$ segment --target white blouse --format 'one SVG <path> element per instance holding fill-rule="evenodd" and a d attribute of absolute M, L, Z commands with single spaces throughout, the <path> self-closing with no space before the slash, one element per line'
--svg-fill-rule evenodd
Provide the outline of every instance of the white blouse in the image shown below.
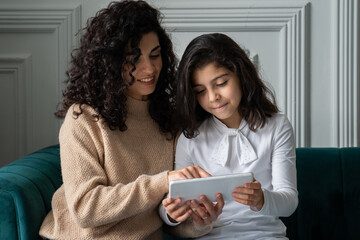
<path fill-rule="evenodd" d="M 298 196 L 296 178 L 296 161 L 294 135 L 292 127 L 286 116 L 282 114 L 276 114 L 272 117 L 267 119 L 267 124 L 262 128 L 254 132 L 250 130 L 248 124 L 243 119 L 238 129 L 230 129 L 215 117 L 206 120 L 199 128 L 199 135 L 191 139 L 186 138 L 183 134 L 179 137 L 176 150 L 175 168 L 179 169 L 192 165 L 198 165 L 214 176 L 228 174 L 248 172 L 253 172 L 255 179 L 261 183 L 264 194 L 264 207 L 259 211 L 234 201 L 225 202 L 223 212 L 214 223 L 214 228 L 209 234 L 199 239 L 265 239 L 278 238 L 286 239 L 286 228 L 278 216 L 290 216 L 296 209 L 298 202 Z M 164 208 L 162 214 L 164 219 Z"/>

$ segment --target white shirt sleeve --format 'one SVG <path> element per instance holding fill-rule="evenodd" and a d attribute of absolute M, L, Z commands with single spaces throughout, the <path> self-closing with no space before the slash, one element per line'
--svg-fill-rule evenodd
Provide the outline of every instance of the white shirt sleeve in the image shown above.
<path fill-rule="evenodd" d="M 286 217 L 291 215 L 295 210 L 298 204 L 298 197 L 296 175 L 296 164 L 295 141 L 292 127 L 287 118 L 282 118 L 285 120 L 278 124 L 278 128 L 275 133 L 274 138 L 274 146 L 272 152 L 272 182 L 273 190 L 271 191 L 263 189 L 264 195 L 264 206 L 258 213 L 275 216 L 282 216 Z"/>

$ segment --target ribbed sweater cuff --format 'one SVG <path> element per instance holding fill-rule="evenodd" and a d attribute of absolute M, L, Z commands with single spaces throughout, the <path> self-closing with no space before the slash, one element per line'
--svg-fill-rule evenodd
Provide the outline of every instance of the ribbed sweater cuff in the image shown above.
<path fill-rule="evenodd" d="M 168 173 L 168 171 L 165 171 L 158 174 L 154 175 L 154 179 L 155 189 L 159 189 L 157 190 L 162 194 L 164 194 L 168 192 L 169 190 Z"/>

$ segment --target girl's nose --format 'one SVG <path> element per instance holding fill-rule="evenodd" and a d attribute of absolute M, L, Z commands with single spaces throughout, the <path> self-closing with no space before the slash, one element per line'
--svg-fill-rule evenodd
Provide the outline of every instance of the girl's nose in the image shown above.
<path fill-rule="evenodd" d="M 209 92 L 208 90 L 208 94 L 209 100 L 211 102 L 217 101 L 219 98 L 219 94 L 215 91 L 210 90 Z"/>

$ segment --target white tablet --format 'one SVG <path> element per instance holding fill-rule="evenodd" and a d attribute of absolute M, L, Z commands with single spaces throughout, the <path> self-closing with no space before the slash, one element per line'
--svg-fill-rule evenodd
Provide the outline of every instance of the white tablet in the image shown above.
<path fill-rule="evenodd" d="M 207 177 L 172 181 L 170 182 L 169 191 L 169 195 L 173 200 L 179 197 L 184 201 L 192 199 L 196 199 L 199 200 L 199 196 L 202 194 L 206 195 L 209 200 L 216 203 L 216 193 L 222 193 L 225 202 L 233 199 L 231 194 L 236 186 L 243 186 L 244 183 L 251 182 L 253 181 L 253 173 L 243 173 L 227 175 Z"/>

